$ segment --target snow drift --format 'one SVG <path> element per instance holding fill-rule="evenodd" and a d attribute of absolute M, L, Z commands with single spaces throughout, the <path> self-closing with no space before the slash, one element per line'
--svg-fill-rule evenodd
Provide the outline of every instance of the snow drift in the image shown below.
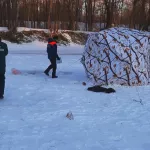
<path fill-rule="evenodd" d="M 84 65 L 87 75 L 92 81 L 94 84 L 105 85 L 111 84 L 130 85 L 128 86 L 137 85 L 146 85 L 149 83 L 150 75 L 150 34 L 149 32 L 142 32 L 137 30 L 120 27 L 121 28 L 112 28 L 95 33 L 90 35 L 86 43 L 84 51 L 82 58 L 82 64 Z"/>

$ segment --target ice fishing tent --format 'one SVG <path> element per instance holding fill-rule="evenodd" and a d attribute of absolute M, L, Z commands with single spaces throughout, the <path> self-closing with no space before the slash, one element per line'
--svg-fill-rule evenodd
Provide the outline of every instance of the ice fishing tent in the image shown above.
<path fill-rule="evenodd" d="M 85 46 L 84 52 L 82 57 L 82 61 L 81 61 L 84 67 L 88 77 L 91 79 L 94 84 L 101 85 L 117 84 L 124 85 L 130 85 L 128 86 L 137 85 L 146 85 L 149 83 L 150 77 L 150 52 L 149 54 L 150 48 L 150 33 L 148 32 L 144 32 L 132 29 L 125 28 L 121 27 L 112 28 L 101 31 L 97 33 L 93 33 L 89 36 Z"/>

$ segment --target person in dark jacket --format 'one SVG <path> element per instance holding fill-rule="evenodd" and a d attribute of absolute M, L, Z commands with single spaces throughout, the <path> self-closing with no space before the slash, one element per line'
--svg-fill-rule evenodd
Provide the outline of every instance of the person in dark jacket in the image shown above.
<path fill-rule="evenodd" d="M 60 59 L 57 53 L 57 46 L 56 39 L 59 37 L 56 36 L 52 38 L 49 38 L 48 40 L 47 49 L 48 57 L 49 61 L 50 59 L 51 65 L 47 66 L 49 67 L 43 72 L 48 76 L 49 76 L 49 72 L 52 68 L 53 69 L 52 74 L 52 78 L 56 78 L 59 76 L 56 76 L 56 72 L 57 66 L 56 62 L 57 58 L 59 61 Z"/>
<path fill-rule="evenodd" d="M 5 76 L 6 66 L 6 62 L 5 58 L 8 53 L 8 51 L 7 44 L 6 44 L 1 41 L 1 36 L 0 38 L 0 99 L 3 99 L 4 98 L 4 94 L 5 82 Z"/>

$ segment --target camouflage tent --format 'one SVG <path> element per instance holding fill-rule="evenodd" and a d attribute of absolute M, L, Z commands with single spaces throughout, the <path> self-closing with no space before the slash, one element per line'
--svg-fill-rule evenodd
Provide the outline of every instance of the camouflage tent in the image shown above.
<path fill-rule="evenodd" d="M 82 63 L 84 67 L 88 77 L 91 79 L 94 84 L 103 85 L 116 84 L 132 86 L 133 85 L 145 85 L 149 84 L 150 78 L 150 52 L 149 54 L 150 48 L 150 33 L 148 32 L 142 32 L 137 30 L 120 27 L 121 28 L 112 28 L 105 30 L 101 31 L 98 33 L 92 33 L 89 37 L 86 43 L 84 52 L 82 58 Z"/>

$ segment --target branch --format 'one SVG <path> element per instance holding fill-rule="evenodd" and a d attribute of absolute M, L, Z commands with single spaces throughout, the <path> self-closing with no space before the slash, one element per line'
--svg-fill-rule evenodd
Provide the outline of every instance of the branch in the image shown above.
<path fill-rule="evenodd" d="M 143 101 L 140 97 L 140 95 L 138 89 L 136 87 L 136 93 L 137 91 L 139 100 L 134 99 L 132 100 L 141 104 L 141 105 L 145 105 L 143 103 Z"/>
<path fill-rule="evenodd" d="M 142 105 L 144 105 L 142 99 L 138 100 L 134 99 L 132 100 L 139 103 Z"/>

